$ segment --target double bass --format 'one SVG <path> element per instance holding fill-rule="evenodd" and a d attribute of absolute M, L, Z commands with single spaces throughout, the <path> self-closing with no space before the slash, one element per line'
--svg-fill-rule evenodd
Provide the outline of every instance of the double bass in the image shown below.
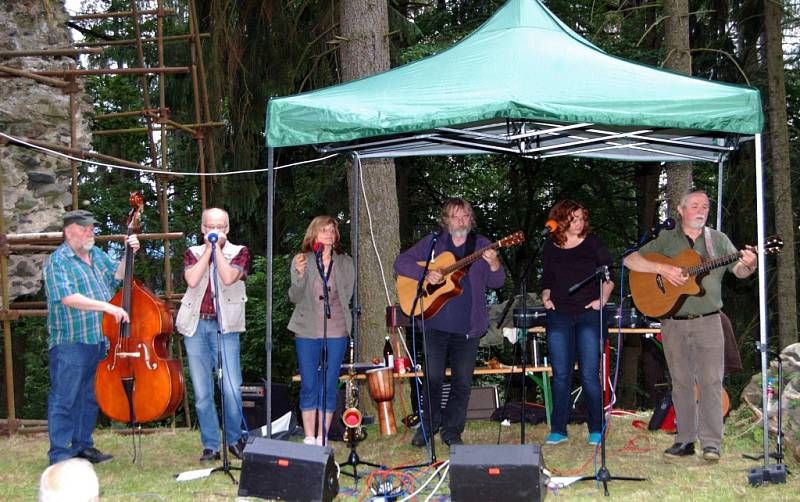
<path fill-rule="evenodd" d="M 173 331 L 172 315 L 166 303 L 133 277 L 134 253 L 126 242 L 125 263 L 125 274 L 122 288 L 115 295 L 110 302 L 128 312 L 130 322 L 118 323 L 113 316 L 103 315 L 103 332 L 110 342 L 110 350 L 96 370 L 96 396 L 99 407 L 110 419 L 135 425 L 161 419 L 171 415 L 177 408 L 183 396 L 184 380 L 180 363 L 168 355 L 168 338 Z M 130 197 L 131 208 L 127 222 L 127 236 L 138 233 L 144 203 L 141 194 L 134 192 Z"/>

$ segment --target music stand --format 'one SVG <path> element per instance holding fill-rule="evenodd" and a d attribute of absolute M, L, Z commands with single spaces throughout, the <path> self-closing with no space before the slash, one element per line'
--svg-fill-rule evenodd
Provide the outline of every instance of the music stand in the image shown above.
<path fill-rule="evenodd" d="M 228 458 L 227 427 L 225 415 L 225 397 L 224 384 L 226 380 L 224 376 L 224 358 L 222 348 L 222 315 L 219 302 L 219 294 L 216 262 L 214 257 L 217 239 L 210 243 L 212 244 L 210 273 L 212 277 L 214 287 L 212 291 L 215 306 L 217 330 L 216 328 L 217 353 L 217 369 L 218 383 L 220 391 L 221 422 L 222 444 L 221 452 L 223 465 L 219 467 L 213 468 L 210 472 L 222 472 L 228 475 L 233 483 L 238 484 L 230 470 L 241 470 L 240 467 L 231 466 Z"/>
<path fill-rule="evenodd" d="M 608 482 L 613 480 L 630 481 L 645 481 L 645 478 L 635 477 L 612 476 L 606 465 L 606 434 L 607 414 L 603 396 L 607 393 L 608 377 L 605 356 L 605 349 L 607 333 L 607 327 L 605 321 L 605 301 L 603 293 L 603 284 L 610 280 L 608 265 L 596 268 L 595 272 L 570 288 L 568 292 L 572 294 L 591 282 L 597 282 L 600 303 L 599 316 L 599 328 L 600 336 L 599 353 L 602 383 L 602 393 L 600 403 L 602 420 L 600 448 L 601 454 L 601 466 L 595 476 L 583 476 L 578 481 L 585 481 L 594 480 L 603 484 L 604 496 L 609 496 Z"/>

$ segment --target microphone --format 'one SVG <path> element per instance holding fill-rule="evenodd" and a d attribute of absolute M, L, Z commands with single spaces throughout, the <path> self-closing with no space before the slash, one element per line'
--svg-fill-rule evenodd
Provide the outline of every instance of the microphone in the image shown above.
<path fill-rule="evenodd" d="M 211 232 L 213 233 L 209 233 L 207 236 L 208 241 L 213 245 L 214 244 L 218 241 L 219 237 L 217 233 Z"/>
<path fill-rule="evenodd" d="M 319 258 L 321 257 L 324 246 L 323 244 L 317 241 L 315 241 L 312 246 L 312 249 L 315 254 Z"/>
<path fill-rule="evenodd" d="M 543 229 L 541 230 L 540 235 L 541 237 L 545 237 L 556 231 L 558 227 L 557 222 L 553 219 L 549 219 L 545 224 Z"/>
<path fill-rule="evenodd" d="M 641 240 L 638 245 L 640 247 L 649 242 L 657 238 L 661 231 L 662 230 L 671 230 L 675 228 L 676 224 L 675 220 L 672 218 L 667 218 L 662 222 L 658 223 L 647 232 L 643 236 Z"/>

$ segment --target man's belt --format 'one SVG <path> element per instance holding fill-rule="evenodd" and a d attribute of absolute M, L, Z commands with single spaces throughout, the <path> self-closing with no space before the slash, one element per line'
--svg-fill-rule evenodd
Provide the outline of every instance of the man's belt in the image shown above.
<path fill-rule="evenodd" d="M 217 318 L 216 314 L 207 314 L 201 313 L 198 317 L 202 320 L 216 320 Z"/>
<path fill-rule="evenodd" d="M 718 310 L 703 314 L 691 314 L 683 316 L 673 316 L 667 319 L 678 320 L 688 320 L 697 319 L 710 316 L 717 315 L 721 312 Z"/>

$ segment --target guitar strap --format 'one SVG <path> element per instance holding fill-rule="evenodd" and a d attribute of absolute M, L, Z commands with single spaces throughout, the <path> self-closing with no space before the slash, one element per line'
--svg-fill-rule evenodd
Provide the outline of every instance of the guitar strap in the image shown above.
<path fill-rule="evenodd" d="M 465 248 L 464 256 L 469 256 L 474 252 L 476 244 L 476 233 L 473 229 L 468 235 Z"/>
<path fill-rule="evenodd" d="M 463 254 L 457 253 L 455 247 L 452 243 L 452 239 L 448 239 L 448 250 L 459 260 L 465 257 L 470 255 L 474 252 L 476 244 L 476 233 L 473 231 L 469 231 L 463 250 Z"/>
<path fill-rule="evenodd" d="M 715 257 L 714 247 L 710 228 L 706 226 L 704 229 L 704 238 L 705 244 L 709 259 L 713 260 Z"/>

